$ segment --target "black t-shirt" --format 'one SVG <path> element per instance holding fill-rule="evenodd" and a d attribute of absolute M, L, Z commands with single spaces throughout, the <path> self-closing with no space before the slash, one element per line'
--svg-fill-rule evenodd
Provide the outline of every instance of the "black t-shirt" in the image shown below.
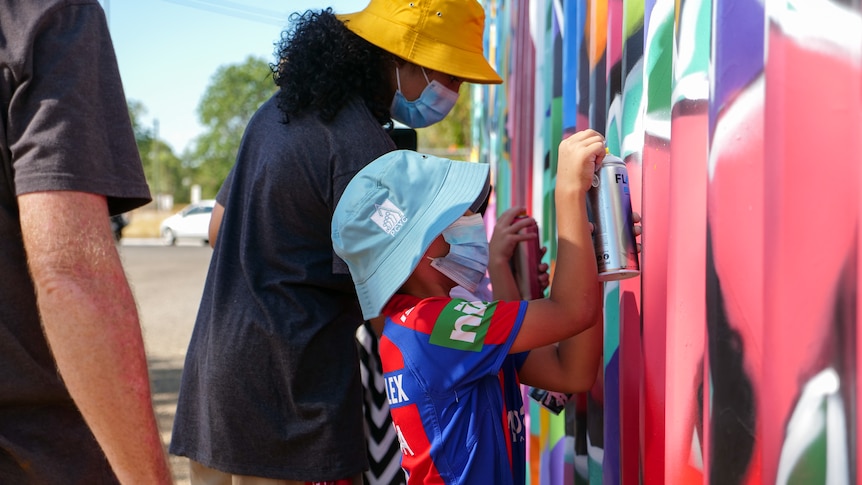
<path fill-rule="evenodd" d="M 322 123 L 315 115 L 293 116 L 286 125 L 273 97 L 251 118 L 242 141 L 236 163 L 217 199 L 225 208 L 185 366 L 170 450 L 213 468 L 237 474 L 297 480 L 341 479 L 360 473 L 366 466 L 359 364 L 354 335 L 362 320 L 352 281 L 343 262 L 334 258 L 330 233 L 332 211 L 347 184 L 359 169 L 396 146 L 361 101 L 350 102 L 331 123 Z"/>
<path fill-rule="evenodd" d="M 106 195 L 112 212 L 121 212 L 137 207 L 150 199 L 130 123 L 115 56 L 102 9 L 95 0 L 0 0 L 0 189 L 0 377 L 0 483 L 91 484 L 116 482 L 105 458 L 72 401 L 56 369 L 40 325 L 33 286 L 26 263 L 15 196 L 35 191 L 72 190 Z"/>

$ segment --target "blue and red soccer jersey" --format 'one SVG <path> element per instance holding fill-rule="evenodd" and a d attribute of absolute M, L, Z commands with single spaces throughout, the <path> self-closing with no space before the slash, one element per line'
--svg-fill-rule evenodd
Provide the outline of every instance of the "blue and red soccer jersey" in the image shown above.
<path fill-rule="evenodd" d="M 393 422 L 401 444 L 402 467 L 408 475 L 408 484 L 455 483 L 461 484 L 490 483 L 500 485 L 525 483 L 526 439 L 523 402 L 517 373 L 528 353 L 509 355 L 509 350 L 520 328 L 527 306 L 527 302 L 471 302 L 459 299 L 443 298 L 421 299 L 406 295 L 395 295 L 383 310 L 386 320 L 379 348 Z"/>

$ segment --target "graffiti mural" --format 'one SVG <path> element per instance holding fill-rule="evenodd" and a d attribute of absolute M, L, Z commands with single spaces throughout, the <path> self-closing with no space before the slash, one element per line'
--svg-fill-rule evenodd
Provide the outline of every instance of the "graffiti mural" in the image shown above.
<path fill-rule="evenodd" d="M 763 406 L 757 417 L 763 421 L 763 480 L 778 484 L 803 483 L 854 483 L 857 437 L 847 432 L 858 418 L 855 391 L 856 353 L 856 303 L 855 298 L 858 210 L 860 166 L 858 151 L 847 153 L 845 142 L 859 139 L 862 116 L 860 77 L 860 53 L 862 49 L 862 27 L 858 7 L 838 2 L 801 2 L 794 0 L 767 2 L 764 120 L 765 174 L 781 171 L 781 179 L 765 182 L 765 230 L 770 239 L 765 243 L 764 266 L 765 313 L 764 318 L 764 372 L 760 395 Z M 793 235 L 792 222 L 799 217 L 817 217 L 830 227 L 828 238 L 803 231 Z M 811 160 L 834 160 L 840 177 L 830 180 L 811 176 Z M 794 277 L 789 265 L 807 268 L 805 278 Z M 774 237 L 788 239 L 770 248 Z M 817 86 L 817 96 L 810 96 L 811 86 Z M 786 332 L 790 321 L 794 332 Z M 808 197 L 796 195 L 803 191 Z"/>
<path fill-rule="evenodd" d="M 620 410 L 606 409 L 606 414 L 619 416 L 620 468 L 620 483 L 640 483 L 642 449 L 640 445 L 640 399 L 643 367 L 640 308 L 641 290 L 641 277 L 620 281 L 619 318 L 619 367 L 626 370 L 620 372 Z M 642 156 L 644 144 L 643 115 L 644 98 L 643 93 L 644 14 L 645 4 L 644 0 L 623 0 L 622 44 L 620 102 L 620 115 L 618 123 L 620 145 L 618 154 L 626 162 L 633 211 L 642 214 Z"/>
<path fill-rule="evenodd" d="M 699 397 L 704 409 L 705 458 L 709 483 L 760 483 L 760 452 L 762 444 L 762 425 L 755 419 L 758 406 L 755 391 L 761 384 L 763 337 L 763 262 L 764 226 L 763 203 L 764 171 L 763 137 L 764 127 L 763 111 L 764 89 L 763 74 L 764 30 L 765 22 L 763 4 L 757 0 L 736 0 L 716 3 L 712 27 L 715 42 L 712 48 L 712 89 L 709 108 L 710 128 L 707 199 L 707 323 L 708 345 L 704 374 L 707 378 Z"/>
<path fill-rule="evenodd" d="M 530 484 L 591 484 L 842 485 L 862 482 L 858 385 L 862 381 L 859 322 L 862 190 L 862 1 L 853 0 L 486 0 L 487 48 L 504 78 L 504 85 L 474 87 L 474 152 L 478 160 L 492 164 L 497 213 L 517 203 L 540 220 L 543 243 L 555 239 L 553 192 L 557 145 L 564 136 L 588 127 L 605 133 L 609 150 L 621 156 L 628 168 L 633 209 L 643 217 L 641 277 L 604 285 L 605 334 L 603 371 L 592 392 L 572 398 L 563 415 L 553 415 L 528 397 Z M 552 265 L 557 248 L 550 248 L 545 260 Z"/>
<path fill-rule="evenodd" d="M 666 359 L 665 442 L 666 483 L 690 484 L 703 482 L 703 458 L 702 399 L 703 365 L 706 325 L 706 277 L 706 212 L 708 133 L 708 109 L 711 9 L 712 4 L 709 0 L 681 0 L 676 3 L 673 69 L 673 87 L 671 96 L 670 169 L 668 202 Z"/>

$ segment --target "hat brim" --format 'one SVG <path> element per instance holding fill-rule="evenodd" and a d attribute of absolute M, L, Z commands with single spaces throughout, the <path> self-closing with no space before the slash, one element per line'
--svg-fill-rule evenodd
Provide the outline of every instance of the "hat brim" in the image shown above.
<path fill-rule="evenodd" d="M 433 199 L 425 205 L 426 209 L 402 229 L 398 236 L 398 241 L 381 259 L 363 280 L 355 281 L 358 275 L 354 273 L 354 281 L 364 319 L 370 319 L 378 316 L 385 305 L 411 275 L 435 239 L 450 225 L 487 194 L 489 178 L 489 164 L 471 162 L 451 161 L 438 187 L 424 183 Z M 344 248 L 339 243 L 343 243 L 337 235 L 338 244 L 334 244 L 335 252 L 343 257 Z M 338 223 L 335 219 L 333 225 L 333 235 L 339 234 Z M 351 243 L 368 244 L 365 238 Z M 399 156 L 396 151 L 383 156 Z M 405 178 L 410 178 L 410 174 L 405 174 Z"/>
<path fill-rule="evenodd" d="M 487 176 L 486 175 L 486 180 L 482 190 L 472 204 L 470 205 L 469 210 L 474 213 L 479 213 L 480 209 L 484 206 L 490 194 L 491 187 L 490 182 L 490 170 Z"/>
<path fill-rule="evenodd" d="M 335 15 L 352 31 L 369 42 L 385 50 L 417 65 L 457 77 L 467 82 L 479 84 L 502 84 L 502 79 L 490 65 L 481 51 L 473 51 L 448 43 L 446 39 L 434 39 L 421 36 L 416 32 L 402 25 L 367 11 L 361 11 L 355 13 Z"/>

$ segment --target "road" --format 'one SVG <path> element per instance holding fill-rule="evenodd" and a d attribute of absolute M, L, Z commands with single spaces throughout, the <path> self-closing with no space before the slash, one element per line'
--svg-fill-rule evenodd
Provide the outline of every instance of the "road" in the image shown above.
<path fill-rule="evenodd" d="M 184 358 L 193 327 L 212 251 L 208 246 L 185 245 L 173 247 L 165 247 L 153 242 L 124 240 L 119 247 L 125 270 L 138 304 L 150 370 L 154 404 L 163 440 L 167 446 L 170 438 Z M 171 456 L 171 462 L 176 485 L 189 485 L 187 459 Z"/>

